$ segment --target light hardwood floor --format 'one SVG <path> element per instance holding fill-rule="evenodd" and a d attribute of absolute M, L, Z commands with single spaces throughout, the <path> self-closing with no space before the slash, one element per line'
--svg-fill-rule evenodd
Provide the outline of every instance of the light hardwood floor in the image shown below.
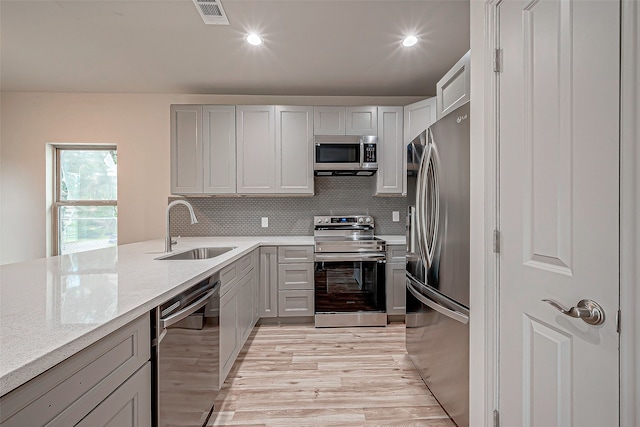
<path fill-rule="evenodd" d="M 397 323 L 383 328 L 329 328 L 317 329 L 310 325 L 262 325 L 255 328 L 225 382 L 216 401 L 216 418 L 212 425 L 221 426 L 400 426 L 455 427 L 424 384 L 407 356 L 404 343 L 404 324 Z"/>

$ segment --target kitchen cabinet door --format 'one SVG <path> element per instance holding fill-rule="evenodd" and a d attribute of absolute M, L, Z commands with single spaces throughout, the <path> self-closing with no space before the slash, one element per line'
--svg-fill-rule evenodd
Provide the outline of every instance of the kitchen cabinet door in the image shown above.
<path fill-rule="evenodd" d="M 245 276 L 238 284 L 237 309 L 238 313 L 237 317 L 238 323 L 238 329 L 240 348 L 243 346 L 253 327 L 254 314 L 254 295 L 255 285 L 254 274 L 250 273 Z"/>
<path fill-rule="evenodd" d="M 313 107 L 295 106 L 277 106 L 275 111 L 276 123 L 276 162 L 275 166 L 276 180 L 276 192 L 281 193 L 306 194 L 314 194 L 313 160 L 314 156 L 313 147 Z"/>
<path fill-rule="evenodd" d="M 234 363 L 240 347 L 239 340 L 238 323 L 238 308 L 237 304 L 238 300 L 237 286 L 231 289 L 225 294 L 221 296 L 220 301 L 219 337 L 220 341 L 219 356 L 220 354 L 220 384 L 222 384 Z"/>
<path fill-rule="evenodd" d="M 204 182 L 203 192 L 207 194 L 231 194 L 236 193 L 236 145 L 235 106 L 215 105 L 204 105 L 203 110 L 202 138 L 203 142 L 203 174 Z"/>
<path fill-rule="evenodd" d="M 258 287 L 259 291 L 258 306 L 258 313 L 260 317 L 278 317 L 277 305 L 278 295 L 278 274 L 277 251 L 277 247 L 273 246 L 260 248 L 259 275 L 259 280 Z"/>
<path fill-rule="evenodd" d="M 406 313 L 406 268 L 405 264 L 396 263 L 386 264 L 386 297 L 387 315 L 394 315 L 398 314 L 403 315 Z"/>
<path fill-rule="evenodd" d="M 388 315 L 404 315 L 406 312 L 406 245 L 387 245 L 387 260 L 385 273 L 386 275 L 386 306 Z"/>
<path fill-rule="evenodd" d="M 437 120 L 470 100 L 470 50 L 439 80 L 436 86 L 437 110 Z"/>
<path fill-rule="evenodd" d="M 407 161 L 405 148 L 411 141 L 436 121 L 436 97 L 432 97 L 406 106 L 404 107 L 403 122 L 404 120 L 403 145 L 403 153 L 402 157 L 403 163 L 403 189 L 402 194 L 406 196 L 407 180 Z"/>
<path fill-rule="evenodd" d="M 378 170 L 376 176 L 376 195 L 382 195 L 386 194 L 393 195 L 401 195 L 403 192 L 403 181 L 405 173 L 403 167 L 404 146 L 403 139 L 403 107 L 378 107 Z"/>
<path fill-rule="evenodd" d="M 345 117 L 346 111 L 345 107 L 335 106 L 318 106 L 314 108 L 314 135 L 345 135 Z"/>
<path fill-rule="evenodd" d="M 152 425 L 151 406 L 152 397 L 151 392 L 152 375 L 151 370 L 151 361 L 147 363 L 95 408 L 75 426 L 80 427 L 94 427 L 98 426 L 111 427 L 143 427 Z"/>
<path fill-rule="evenodd" d="M 171 186 L 171 193 L 180 195 L 199 194 L 203 192 L 203 164 L 202 157 L 203 153 L 201 128 L 202 124 L 202 105 L 170 105 L 170 127 L 171 131 L 170 140 Z"/>
<path fill-rule="evenodd" d="M 404 109 L 403 119 L 404 123 L 404 132 L 403 134 L 405 146 L 411 142 L 411 141 L 436 121 L 436 97 L 433 97 L 405 106 Z"/>
<path fill-rule="evenodd" d="M 375 136 L 378 135 L 378 118 L 377 107 L 373 106 L 365 106 L 361 107 L 346 107 L 346 112 L 345 135 L 371 135 Z"/>
<path fill-rule="evenodd" d="M 237 193 L 245 194 L 275 193 L 275 156 L 276 151 L 275 144 L 275 106 L 236 106 L 236 137 L 237 159 Z"/>

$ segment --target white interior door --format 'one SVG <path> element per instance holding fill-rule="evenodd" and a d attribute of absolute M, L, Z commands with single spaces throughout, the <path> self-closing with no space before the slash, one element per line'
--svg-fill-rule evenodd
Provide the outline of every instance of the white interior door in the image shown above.
<path fill-rule="evenodd" d="M 614 427 L 619 423 L 619 379 L 617 317 L 619 294 L 619 43 L 620 36 L 619 2 L 608 0 L 506 0 L 498 6 L 499 47 L 502 51 L 499 81 L 500 210 L 499 217 L 501 236 L 500 263 L 499 398 L 500 426 L 572 426 Z M 593 325 L 561 313 L 544 299 L 556 300 L 568 309 L 584 298 L 600 303 L 605 315 L 603 325 Z"/>

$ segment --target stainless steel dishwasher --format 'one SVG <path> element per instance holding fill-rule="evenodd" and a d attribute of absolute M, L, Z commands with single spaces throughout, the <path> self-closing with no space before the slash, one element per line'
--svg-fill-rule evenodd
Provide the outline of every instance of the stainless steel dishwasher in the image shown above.
<path fill-rule="evenodd" d="M 218 272 L 209 277 L 156 308 L 152 321 L 155 332 L 152 347 L 155 361 L 154 378 L 155 397 L 154 408 L 154 425 L 162 427 L 177 426 L 207 426 L 214 412 L 214 402 L 219 390 L 219 298 L 220 282 Z"/>

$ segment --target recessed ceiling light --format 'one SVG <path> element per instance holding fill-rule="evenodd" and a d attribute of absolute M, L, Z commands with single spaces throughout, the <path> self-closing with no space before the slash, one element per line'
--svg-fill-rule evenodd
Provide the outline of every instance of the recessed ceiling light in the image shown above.
<path fill-rule="evenodd" d="M 418 42 L 417 37 L 413 36 L 407 36 L 403 41 L 403 46 L 408 47 L 415 45 Z"/>
<path fill-rule="evenodd" d="M 258 35 L 254 34 L 250 34 L 246 37 L 246 41 L 250 44 L 256 46 L 261 45 L 263 41 L 262 40 Z"/>

